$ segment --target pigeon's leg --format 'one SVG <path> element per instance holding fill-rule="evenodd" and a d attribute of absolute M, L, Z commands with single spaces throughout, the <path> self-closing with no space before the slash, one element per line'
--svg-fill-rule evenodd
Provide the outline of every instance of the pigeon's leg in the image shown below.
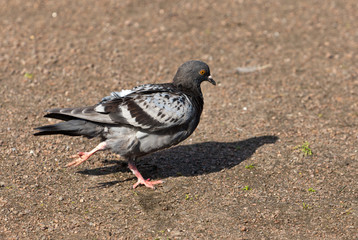
<path fill-rule="evenodd" d="M 67 164 L 66 167 L 77 166 L 84 162 L 85 161 L 92 155 L 98 151 L 107 149 L 106 148 L 106 143 L 104 142 L 102 142 L 93 149 L 89 152 L 80 152 L 77 154 L 70 157 L 73 158 L 78 158 L 73 161 Z"/>
<path fill-rule="evenodd" d="M 131 160 L 129 160 L 128 163 L 129 168 L 138 179 L 137 183 L 133 185 L 133 188 L 135 188 L 139 185 L 142 184 L 152 189 L 155 189 L 154 185 L 163 183 L 164 182 L 160 180 L 154 181 L 150 181 L 150 179 L 145 180 L 140 173 L 136 167 L 135 163 Z"/>

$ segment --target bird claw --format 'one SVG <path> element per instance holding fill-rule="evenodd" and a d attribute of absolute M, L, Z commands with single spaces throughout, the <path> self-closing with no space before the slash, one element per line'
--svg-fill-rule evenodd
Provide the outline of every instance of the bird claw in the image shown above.
<path fill-rule="evenodd" d="M 74 158 L 81 157 L 86 154 L 84 153 L 86 152 L 79 152 L 76 154 L 71 156 L 71 158 Z"/>
<path fill-rule="evenodd" d="M 150 181 L 149 177 L 147 180 L 143 179 L 138 179 L 137 183 L 133 185 L 133 189 L 137 187 L 137 186 L 142 184 L 143 185 L 144 185 L 149 188 L 154 189 L 155 189 L 155 186 L 154 185 L 163 183 L 163 181 L 161 180 L 154 181 Z"/>
<path fill-rule="evenodd" d="M 76 158 L 75 160 L 67 164 L 66 167 L 72 167 L 80 165 L 82 163 L 88 159 L 90 155 L 86 152 L 78 152 L 80 153 L 71 156 L 70 158 Z"/>

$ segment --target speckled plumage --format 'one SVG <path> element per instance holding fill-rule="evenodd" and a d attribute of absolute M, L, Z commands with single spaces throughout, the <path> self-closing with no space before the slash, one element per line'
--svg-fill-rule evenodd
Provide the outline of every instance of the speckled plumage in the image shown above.
<path fill-rule="evenodd" d="M 188 61 L 179 67 L 172 83 L 160 84 L 147 84 L 136 87 L 130 90 L 123 90 L 119 92 L 114 92 L 109 96 L 105 97 L 96 105 L 87 107 L 55 109 L 47 110 L 45 117 L 60 119 L 65 121 L 57 124 L 35 128 L 40 131 L 34 134 L 38 135 L 61 134 L 75 136 L 81 135 L 89 138 L 100 137 L 104 140 L 97 148 L 87 153 L 79 153 L 79 158 L 68 165 L 75 166 L 83 162 L 96 151 L 108 149 L 126 158 L 130 163 L 130 167 L 142 184 L 152 187 L 149 182 L 145 182 L 135 172 L 135 167 L 133 162 L 136 158 L 177 144 L 190 136 L 198 125 L 203 107 L 203 98 L 200 86 L 201 82 L 208 81 L 215 85 L 215 81 L 211 78 L 209 67 L 202 61 Z"/>

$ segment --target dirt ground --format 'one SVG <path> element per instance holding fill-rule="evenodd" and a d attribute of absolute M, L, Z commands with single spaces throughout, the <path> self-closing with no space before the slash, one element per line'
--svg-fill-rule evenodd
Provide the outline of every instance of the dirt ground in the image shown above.
<path fill-rule="evenodd" d="M 285 0 L 191 1 L 140 0 L 36 1 L 14 0 L 0 2 L 0 239 L 358 239 L 358 156 L 358 8 L 356 0 L 336 1 Z M 131 188 L 135 181 L 125 162 L 116 155 L 109 152 L 100 152 L 78 168 L 64 168 L 70 156 L 81 150 L 89 150 L 98 143 L 98 139 L 90 140 L 79 137 L 55 136 L 33 137 L 34 127 L 54 122 L 43 117 L 43 111 L 48 108 L 92 105 L 111 92 L 146 83 L 170 82 L 178 66 L 189 59 L 199 59 L 207 62 L 218 85 L 202 84 L 205 102 L 200 124 L 192 136 L 178 146 L 142 158 L 137 165 L 145 177 L 166 181 L 154 191 L 143 187 Z M 237 66 L 246 69 L 261 66 L 267 68 L 247 73 L 236 73 Z"/>

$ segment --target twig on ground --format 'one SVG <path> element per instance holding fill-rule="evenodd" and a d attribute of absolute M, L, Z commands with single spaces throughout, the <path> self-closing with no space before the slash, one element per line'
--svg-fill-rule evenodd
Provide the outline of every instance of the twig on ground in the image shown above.
<path fill-rule="evenodd" d="M 243 73 L 251 73 L 253 72 L 262 70 L 273 66 L 270 64 L 266 64 L 268 65 L 260 66 L 244 67 L 238 67 L 235 69 L 236 73 L 242 74 Z"/>

